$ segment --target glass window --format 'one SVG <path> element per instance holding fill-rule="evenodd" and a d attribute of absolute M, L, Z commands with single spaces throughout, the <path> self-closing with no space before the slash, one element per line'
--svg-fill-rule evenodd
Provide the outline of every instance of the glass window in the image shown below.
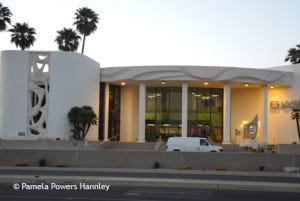
<path fill-rule="evenodd" d="M 108 134 L 108 138 L 112 141 L 118 141 L 120 138 L 120 121 L 121 95 L 121 87 L 116 85 L 109 85 L 109 111 Z"/>
<path fill-rule="evenodd" d="M 99 129 L 98 138 L 99 140 L 103 140 L 104 138 L 104 133 L 105 117 L 105 83 L 100 83 L 100 92 L 99 97 L 100 95 L 99 100 L 100 100 L 99 111 Z"/>
<path fill-rule="evenodd" d="M 200 145 L 203 146 L 208 146 L 209 145 L 207 141 L 203 139 L 200 139 Z"/>
<path fill-rule="evenodd" d="M 146 87 L 146 141 L 156 141 L 160 136 L 164 140 L 171 136 L 181 136 L 182 92 L 182 87 Z M 210 137 L 215 142 L 222 142 L 223 105 L 223 89 L 198 88 L 194 87 L 189 87 L 188 92 L 188 136 Z"/>
<path fill-rule="evenodd" d="M 211 138 L 215 142 L 222 142 L 222 134 L 223 112 L 223 89 L 198 88 L 194 87 L 190 87 L 188 91 L 188 136 L 192 136 L 207 137 Z"/>
<path fill-rule="evenodd" d="M 147 87 L 146 90 L 146 141 L 156 141 L 160 136 L 164 141 L 170 136 L 177 136 L 181 135 L 181 106 L 182 96 L 181 87 Z"/>

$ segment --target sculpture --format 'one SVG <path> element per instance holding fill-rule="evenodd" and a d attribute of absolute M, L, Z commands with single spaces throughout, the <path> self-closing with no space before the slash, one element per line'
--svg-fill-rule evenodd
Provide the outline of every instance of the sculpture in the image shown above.
<path fill-rule="evenodd" d="M 248 138 L 254 140 L 256 137 L 258 129 L 258 118 L 257 114 L 256 114 L 252 121 L 249 123 L 244 125 L 244 134 L 245 136 L 243 137 Z"/>
<path fill-rule="evenodd" d="M 28 109 L 27 113 L 28 129 L 28 133 L 32 135 L 43 135 L 47 135 L 47 127 L 48 111 L 49 89 L 49 65 L 50 57 L 49 53 L 40 53 L 30 53 L 29 75 L 28 76 L 29 81 L 28 86 Z"/>

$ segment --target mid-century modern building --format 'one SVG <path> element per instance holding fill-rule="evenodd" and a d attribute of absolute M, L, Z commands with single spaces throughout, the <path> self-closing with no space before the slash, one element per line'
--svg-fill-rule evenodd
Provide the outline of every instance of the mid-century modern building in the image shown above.
<path fill-rule="evenodd" d="M 291 107 L 300 107 L 300 65 L 293 65 L 263 69 L 208 66 L 137 66 L 100 68 L 100 64 L 81 54 L 66 52 L 3 51 L 0 54 L 0 139 L 70 139 L 71 135 L 67 114 L 72 107 L 77 106 L 89 105 L 93 107 L 99 118 L 98 125 L 92 127 L 86 140 L 114 140 L 139 142 L 164 140 L 171 136 L 206 136 L 219 143 L 231 143 L 236 144 L 246 140 L 245 128 L 257 114 L 258 124 L 256 140 L 273 144 L 299 142 L 295 120 L 291 120 Z"/>

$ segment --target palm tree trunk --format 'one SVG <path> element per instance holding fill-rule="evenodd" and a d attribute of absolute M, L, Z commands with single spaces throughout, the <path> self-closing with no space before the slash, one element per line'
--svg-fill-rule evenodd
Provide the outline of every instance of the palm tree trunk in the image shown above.
<path fill-rule="evenodd" d="M 83 39 L 82 50 L 81 54 L 83 54 L 85 45 L 85 41 L 86 35 L 83 35 Z"/>

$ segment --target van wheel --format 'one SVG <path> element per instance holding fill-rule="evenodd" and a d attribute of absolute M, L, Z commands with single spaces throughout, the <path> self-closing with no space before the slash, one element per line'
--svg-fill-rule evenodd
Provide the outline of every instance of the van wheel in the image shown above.
<path fill-rule="evenodd" d="M 172 151 L 176 152 L 180 152 L 180 150 L 176 149 Z"/>

